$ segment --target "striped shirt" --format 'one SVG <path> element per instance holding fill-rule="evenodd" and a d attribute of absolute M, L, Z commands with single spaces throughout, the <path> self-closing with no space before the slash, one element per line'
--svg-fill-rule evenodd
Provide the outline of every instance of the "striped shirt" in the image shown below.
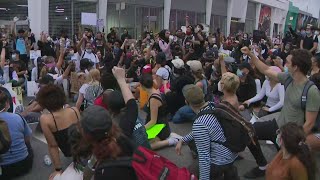
<path fill-rule="evenodd" d="M 182 142 L 189 142 L 193 140 L 195 141 L 197 147 L 199 158 L 200 180 L 206 180 L 210 179 L 210 174 L 211 164 L 220 165 L 224 165 L 229 164 L 234 162 L 238 155 L 239 154 L 233 152 L 224 146 L 213 142 L 214 141 L 225 142 L 226 140 L 224 133 L 220 124 L 216 118 L 213 114 L 205 114 L 198 117 L 194 121 L 191 133 L 182 138 Z M 200 112 L 205 110 L 214 109 L 214 105 L 213 102 L 209 102 L 208 106 L 207 106 L 200 110 Z"/>

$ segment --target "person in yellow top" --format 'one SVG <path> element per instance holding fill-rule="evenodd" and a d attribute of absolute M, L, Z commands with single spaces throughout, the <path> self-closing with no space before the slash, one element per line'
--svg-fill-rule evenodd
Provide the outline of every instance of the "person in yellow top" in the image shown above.
<path fill-rule="evenodd" d="M 305 142 L 306 138 L 305 134 L 302 127 L 294 123 L 290 122 L 280 128 L 277 133 L 277 138 L 276 142 L 281 148 L 281 149 L 268 166 L 266 172 L 266 180 L 315 180 L 315 165 L 308 146 Z"/>

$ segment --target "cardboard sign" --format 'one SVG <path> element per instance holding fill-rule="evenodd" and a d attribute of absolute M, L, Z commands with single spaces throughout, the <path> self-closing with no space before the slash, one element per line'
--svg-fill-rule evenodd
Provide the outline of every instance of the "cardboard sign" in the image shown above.
<path fill-rule="evenodd" d="M 81 24 L 83 25 L 87 25 L 96 26 L 97 24 L 97 14 L 95 13 L 88 13 L 82 12 L 81 15 Z"/>
<path fill-rule="evenodd" d="M 41 50 L 30 50 L 30 59 L 38 59 L 36 58 L 41 57 Z"/>
<path fill-rule="evenodd" d="M 79 91 L 79 90 L 81 87 L 85 82 L 85 77 L 81 77 L 81 76 L 85 76 L 85 74 L 80 75 L 76 74 L 78 73 L 72 72 L 70 76 L 70 81 L 71 87 L 70 92 L 72 93 L 76 93 L 76 95 Z"/>
<path fill-rule="evenodd" d="M 38 84 L 34 81 L 28 81 L 27 84 L 27 96 L 30 97 L 35 97 L 35 96 L 39 90 Z"/>

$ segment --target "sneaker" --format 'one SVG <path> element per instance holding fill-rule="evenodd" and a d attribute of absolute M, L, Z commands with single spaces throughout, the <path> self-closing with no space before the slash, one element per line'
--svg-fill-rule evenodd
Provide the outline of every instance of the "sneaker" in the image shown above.
<path fill-rule="evenodd" d="M 265 176 L 265 170 L 260 170 L 259 167 L 256 167 L 252 169 L 248 172 L 244 174 L 244 177 L 249 179 L 253 179 Z"/>

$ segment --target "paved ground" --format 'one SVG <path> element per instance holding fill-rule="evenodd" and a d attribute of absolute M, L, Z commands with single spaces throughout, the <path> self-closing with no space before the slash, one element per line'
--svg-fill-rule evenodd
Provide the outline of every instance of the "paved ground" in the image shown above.
<path fill-rule="evenodd" d="M 32 139 L 32 143 L 34 150 L 35 157 L 32 171 L 28 174 L 24 176 L 16 179 L 19 180 L 44 180 L 48 179 L 49 174 L 53 171 L 53 167 L 47 166 L 43 163 L 43 157 L 48 153 L 46 144 L 42 134 L 36 131 L 35 130 L 36 124 L 30 125 L 34 131 L 34 138 Z M 182 166 L 187 167 L 193 172 L 197 173 L 197 166 L 198 162 L 192 158 L 191 154 L 188 147 L 184 146 L 182 150 L 182 156 L 177 156 L 174 150 L 174 146 L 157 151 L 159 154 L 171 160 L 179 166 L 182 167 Z M 255 160 L 254 159 L 250 152 L 246 149 L 245 151 L 240 154 L 245 158 L 242 160 L 236 161 L 235 165 L 237 166 L 239 174 L 242 180 L 244 180 L 243 174 L 252 168 L 256 166 Z M 191 129 L 192 124 L 190 123 L 176 125 L 174 124 L 170 124 L 172 131 L 177 133 L 181 135 L 186 135 Z M 268 161 L 271 161 L 276 152 L 276 151 L 273 145 L 269 145 L 262 141 L 261 142 L 262 148 L 265 155 Z M 64 157 L 61 157 L 65 167 L 70 164 L 71 160 Z M 318 153 L 317 158 L 318 165 L 320 163 L 320 157 Z M 265 178 L 260 178 L 257 180 L 261 180 Z M 318 178 L 320 180 L 319 175 Z"/>

